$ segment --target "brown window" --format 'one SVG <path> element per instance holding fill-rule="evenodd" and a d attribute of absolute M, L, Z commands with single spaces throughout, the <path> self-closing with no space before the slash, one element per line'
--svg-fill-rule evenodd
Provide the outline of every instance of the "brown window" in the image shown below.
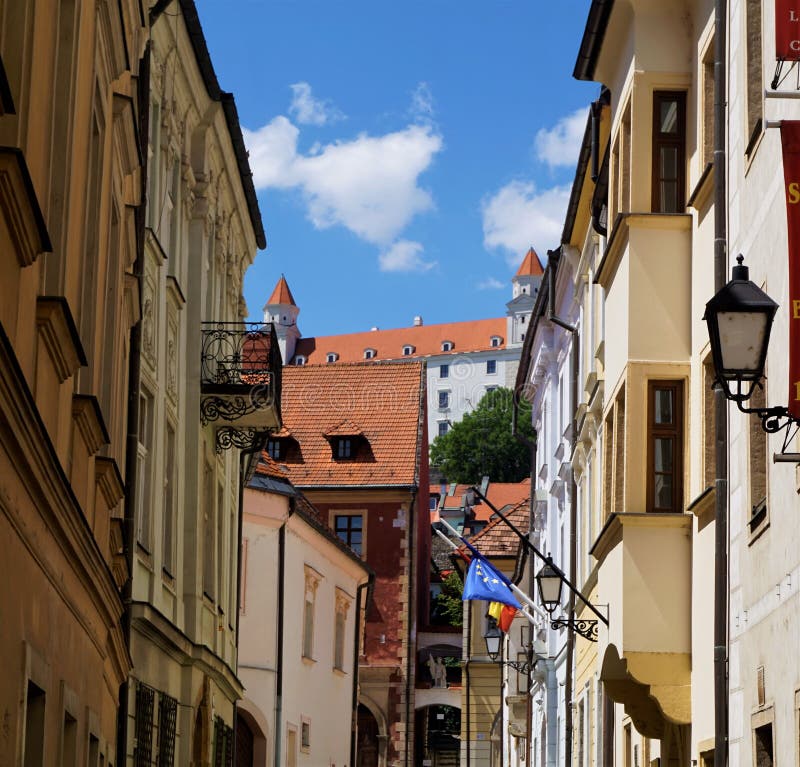
<path fill-rule="evenodd" d="M 679 381 L 650 381 L 648 387 L 648 487 L 647 510 L 651 512 L 682 512 L 683 498 L 682 478 L 683 428 L 683 384 Z"/>
<path fill-rule="evenodd" d="M 335 516 L 334 521 L 335 532 L 339 539 L 353 550 L 358 555 L 362 555 L 363 533 L 363 518 L 361 514 L 347 515 L 343 514 Z"/>
<path fill-rule="evenodd" d="M 653 159 L 652 204 L 653 213 L 676 213 L 683 212 L 685 207 L 685 155 L 686 133 L 685 108 L 686 98 L 684 92 L 656 91 L 653 95 Z"/>

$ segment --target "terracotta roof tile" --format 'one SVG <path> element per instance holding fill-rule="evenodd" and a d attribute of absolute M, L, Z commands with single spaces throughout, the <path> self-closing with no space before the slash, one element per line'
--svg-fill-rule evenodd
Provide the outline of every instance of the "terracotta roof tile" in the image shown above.
<path fill-rule="evenodd" d="M 288 471 L 282 466 L 269 456 L 266 452 L 262 452 L 257 466 L 255 472 L 258 474 L 288 481 Z"/>
<path fill-rule="evenodd" d="M 486 557 L 516 557 L 520 544 L 520 540 L 512 530 L 498 517 L 488 523 L 486 527 L 470 538 L 470 543 Z M 527 497 L 507 512 L 503 512 L 510 522 L 516 526 L 523 534 L 529 530 L 529 502 L 531 498 Z M 458 551 L 466 553 L 466 546 L 461 546 Z"/>
<path fill-rule="evenodd" d="M 289 366 L 284 369 L 281 406 L 283 422 L 298 446 L 295 459 L 287 461 L 288 477 L 295 487 L 348 486 L 409 486 L 417 484 L 423 447 L 421 443 L 424 419 L 424 363 L 410 361 L 395 363 L 372 363 L 307 366 Z M 366 441 L 355 460 L 335 460 L 327 435 L 349 421 L 357 424 Z"/>
<path fill-rule="evenodd" d="M 329 352 L 339 354 L 338 363 L 363 361 L 366 348 L 375 350 L 374 360 L 403 359 L 402 348 L 409 345 L 415 348 L 414 357 L 447 354 L 455 356 L 467 352 L 496 350 L 505 348 L 507 324 L 505 317 L 464 322 L 414 326 L 406 328 L 379 330 L 333 336 L 300 338 L 297 343 L 295 354 L 304 356 L 308 363 L 324 363 Z M 450 341 L 453 345 L 451 352 L 442 352 L 442 341 Z M 501 339 L 499 346 L 492 347 L 491 339 L 494 335 Z"/>
<path fill-rule="evenodd" d="M 296 306 L 294 299 L 285 277 L 282 274 L 267 302 L 267 305 L 274 304 L 287 304 L 292 306 Z"/>
<path fill-rule="evenodd" d="M 339 436 L 358 436 L 363 435 L 363 430 L 351 420 L 345 420 L 340 424 L 324 432 L 326 437 Z"/>
<path fill-rule="evenodd" d="M 543 275 L 544 271 L 539 258 L 534 249 L 531 247 L 526 254 L 515 276 L 539 276 Z"/>
<path fill-rule="evenodd" d="M 518 483 L 490 483 L 487 492 L 488 499 L 495 507 L 504 512 L 507 507 L 515 506 L 524 500 L 530 498 L 530 479 L 527 478 Z M 444 509 L 457 509 L 462 507 L 464 495 L 471 485 L 458 484 L 453 495 L 449 495 L 449 485 L 445 493 Z M 485 521 L 489 519 L 493 513 L 489 506 L 478 501 L 473 507 L 476 520 Z M 441 487 L 437 485 L 430 485 L 430 494 L 441 494 Z"/>

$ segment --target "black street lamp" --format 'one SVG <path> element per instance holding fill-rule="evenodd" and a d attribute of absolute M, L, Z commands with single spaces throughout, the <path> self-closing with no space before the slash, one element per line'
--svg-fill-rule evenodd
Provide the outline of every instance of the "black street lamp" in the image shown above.
<path fill-rule="evenodd" d="M 707 302 L 704 319 L 707 323 L 716 378 L 727 399 L 735 402 L 742 412 L 757 415 L 761 420 L 764 431 L 774 433 L 799 423 L 785 407 L 749 408 L 742 404 L 750 399 L 756 387 L 761 385 L 772 325 L 778 306 L 770 297 L 749 279 L 749 270 L 743 263 L 743 256 L 739 255 L 732 271 L 732 279 Z"/>
<path fill-rule="evenodd" d="M 541 602 L 548 613 L 552 614 L 556 608 L 561 602 L 561 597 L 563 581 L 562 576 L 559 572 L 553 565 L 552 558 L 548 555 L 543 566 L 535 576 Z"/>
<path fill-rule="evenodd" d="M 498 660 L 501 656 L 501 646 L 503 635 L 493 620 L 490 620 L 488 629 L 484 635 L 488 656 L 493 662 L 511 667 L 521 674 L 527 675 L 535 668 L 538 658 L 531 663 L 529 660 L 520 661 L 504 660 Z"/>

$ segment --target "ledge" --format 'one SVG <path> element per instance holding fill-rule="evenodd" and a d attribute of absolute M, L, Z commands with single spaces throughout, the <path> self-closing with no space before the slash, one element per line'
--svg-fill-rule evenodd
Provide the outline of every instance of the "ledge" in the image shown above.
<path fill-rule="evenodd" d="M 113 509 L 122 499 L 124 495 L 124 483 L 120 472 L 116 462 L 113 458 L 101 457 L 95 458 L 95 469 L 96 483 L 100 489 L 104 499 L 109 509 Z"/>
<path fill-rule="evenodd" d="M 713 190 L 714 168 L 713 163 L 708 162 L 706 165 L 700 177 L 687 202 L 686 207 L 698 210 L 705 206 Z"/>
<path fill-rule="evenodd" d="M 101 447 L 110 443 L 110 437 L 106 428 L 99 403 L 96 397 L 92 395 L 73 394 L 72 413 L 73 419 L 78 428 L 86 446 L 89 455 L 94 455 Z"/>
<path fill-rule="evenodd" d="M 614 512 L 608 519 L 590 550 L 589 554 L 595 557 L 601 563 L 610 551 L 622 540 L 624 527 L 669 528 L 691 527 L 692 516 L 684 513 L 671 513 L 651 512 L 647 513 L 629 512 Z"/>
<path fill-rule="evenodd" d="M 59 296 L 42 296 L 37 299 L 36 321 L 40 337 L 44 342 L 61 384 L 82 366 L 87 365 L 87 360 L 66 298 Z"/>
<path fill-rule="evenodd" d="M 0 208 L 7 223 L 10 237 L 20 268 L 32 265 L 40 253 L 52 251 L 52 247 L 33 184 L 28 171 L 23 152 L 19 148 L 2 146 L 0 150 Z"/>

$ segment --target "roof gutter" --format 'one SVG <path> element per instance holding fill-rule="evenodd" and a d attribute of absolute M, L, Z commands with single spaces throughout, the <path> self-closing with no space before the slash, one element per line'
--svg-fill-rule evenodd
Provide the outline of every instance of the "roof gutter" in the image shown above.
<path fill-rule="evenodd" d="M 578 57 L 573 72 L 575 79 L 586 81 L 593 81 L 598 58 L 604 39 L 615 0 L 593 0 L 582 40 L 580 45 Z"/>

